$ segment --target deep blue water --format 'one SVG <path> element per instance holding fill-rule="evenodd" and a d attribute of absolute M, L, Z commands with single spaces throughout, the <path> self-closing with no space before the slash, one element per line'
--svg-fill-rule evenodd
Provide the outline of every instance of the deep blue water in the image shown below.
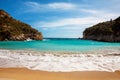
<path fill-rule="evenodd" d="M 84 40 L 72 39 L 59 39 L 55 38 L 57 39 L 45 39 L 42 41 L 0 41 L 0 48 L 3 49 L 18 50 L 30 49 L 34 50 L 43 51 L 79 51 L 77 52 L 82 51 L 86 51 L 93 50 L 102 49 L 110 47 L 119 47 L 120 49 L 120 43 L 116 43 L 100 42 L 88 40 Z"/>

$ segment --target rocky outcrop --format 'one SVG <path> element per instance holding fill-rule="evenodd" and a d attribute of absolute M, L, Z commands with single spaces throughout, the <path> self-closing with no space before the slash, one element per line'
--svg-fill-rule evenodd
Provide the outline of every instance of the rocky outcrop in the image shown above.
<path fill-rule="evenodd" d="M 42 33 L 33 28 L 29 25 L 20 21 L 17 20 L 11 17 L 8 13 L 3 10 L 0 10 L 0 41 L 9 40 L 25 40 L 29 39 L 38 40 L 42 40 L 43 39 L 42 34 Z"/>
<path fill-rule="evenodd" d="M 100 23 L 89 28 L 85 29 L 85 31 L 83 33 L 83 39 L 92 40 L 100 41 L 113 42 L 120 42 L 120 17 L 114 20 L 111 20 L 106 22 Z"/>

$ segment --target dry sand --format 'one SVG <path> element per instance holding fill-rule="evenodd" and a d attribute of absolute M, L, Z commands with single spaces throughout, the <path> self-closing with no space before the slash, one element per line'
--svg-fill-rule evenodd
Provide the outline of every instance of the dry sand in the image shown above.
<path fill-rule="evenodd" d="M 0 80 L 120 80 L 120 71 L 112 72 L 106 72 L 92 71 L 88 71 L 72 72 L 47 72 L 43 71 L 31 70 L 24 68 L 0 68 Z"/>

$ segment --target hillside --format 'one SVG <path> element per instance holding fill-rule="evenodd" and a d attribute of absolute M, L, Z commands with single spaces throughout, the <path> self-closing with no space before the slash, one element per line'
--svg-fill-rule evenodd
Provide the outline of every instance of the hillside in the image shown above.
<path fill-rule="evenodd" d="M 99 41 L 114 42 L 120 42 L 120 17 L 117 18 L 117 19 L 105 22 L 101 23 L 98 24 L 86 29 L 85 30 L 83 33 L 83 39 L 94 40 Z"/>
<path fill-rule="evenodd" d="M 29 39 L 38 40 L 42 40 L 42 33 L 37 31 L 37 30 L 33 28 L 29 25 L 13 18 L 6 12 L 4 10 L 0 10 L 0 41 L 9 40 L 25 40 Z"/>

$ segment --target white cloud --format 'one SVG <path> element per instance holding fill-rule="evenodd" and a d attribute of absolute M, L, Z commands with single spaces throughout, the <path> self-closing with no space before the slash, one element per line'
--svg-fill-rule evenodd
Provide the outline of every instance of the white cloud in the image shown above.
<path fill-rule="evenodd" d="M 63 3 L 51 3 L 46 6 L 50 7 L 52 9 L 61 9 L 68 10 L 76 8 L 76 5 L 75 5 L 71 3 L 65 3 L 61 2 Z"/>
<path fill-rule="evenodd" d="M 81 11 L 91 14 L 91 16 L 97 16 L 95 17 L 99 16 L 97 17 L 102 17 L 106 19 L 107 18 L 111 19 L 109 18 L 115 18 L 119 16 L 119 13 L 115 12 L 107 11 L 96 10 L 90 9 L 81 9 Z"/>
<path fill-rule="evenodd" d="M 120 15 L 118 10 L 118 12 L 114 12 L 110 10 L 101 10 L 103 11 L 95 9 L 84 8 L 81 6 L 85 6 L 81 4 L 79 5 L 71 3 L 63 2 L 58 2 L 60 3 L 57 2 L 45 4 L 43 4 L 36 2 L 32 2 L 28 1 L 30 2 L 25 2 L 25 10 L 23 11 L 28 12 L 37 12 L 35 13 L 43 12 L 47 12 L 52 11 L 50 12 L 57 11 L 61 12 L 62 10 L 69 11 L 69 13 L 64 13 L 67 14 L 68 14 L 72 12 L 76 13 L 77 14 L 77 15 L 74 14 L 72 15 L 79 16 L 80 14 L 84 14 L 82 13 L 89 15 L 87 16 L 97 17 L 101 17 L 106 19 L 109 18 L 115 18 L 119 16 Z"/>
<path fill-rule="evenodd" d="M 44 16 L 43 20 L 44 21 L 39 21 L 37 17 L 37 22 L 34 22 L 33 26 L 39 28 L 39 27 L 43 29 L 44 30 L 59 29 L 67 31 L 81 31 L 81 33 L 86 28 L 96 24 L 100 22 L 107 21 L 111 19 L 111 18 L 113 19 L 117 18 L 120 14 L 119 7 L 120 9 L 119 1 L 109 0 L 111 1 L 107 2 L 104 0 L 95 0 L 91 2 L 92 1 L 86 0 L 84 1 L 87 3 L 71 3 L 71 1 L 68 2 L 70 3 L 64 2 L 55 2 L 51 3 L 43 4 L 36 2 L 25 2 L 25 7 L 24 5 L 25 10 L 23 11 L 27 12 L 31 12 L 40 13 L 38 14 L 36 15 L 41 15 L 41 14 Z M 41 12 L 44 12 L 48 14 L 43 14 Z M 53 18 L 53 16 L 56 16 L 56 18 Z M 62 12 L 64 14 L 59 14 Z M 87 2 L 90 2 L 88 5 Z M 51 16 L 52 13 L 54 13 L 53 15 Z M 48 18 L 46 19 L 44 19 L 44 18 Z M 54 12 L 57 11 L 59 12 Z M 50 16 L 49 14 L 50 13 Z"/>
<path fill-rule="evenodd" d="M 93 14 L 98 14 L 99 12 L 102 13 L 100 11 L 91 9 L 81 9 L 81 11 Z"/>
<path fill-rule="evenodd" d="M 88 9 L 81 9 L 81 11 L 85 13 L 85 12 L 90 14 L 90 15 L 85 17 L 79 18 L 81 17 L 76 18 L 72 17 L 74 18 L 65 18 L 59 19 L 61 18 L 57 19 L 53 19 L 52 21 L 41 21 L 43 22 L 39 21 L 34 23 L 33 26 L 37 27 L 46 28 L 57 28 L 55 27 L 59 28 L 57 27 L 61 28 L 62 27 L 64 29 L 76 30 L 80 28 L 80 30 L 82 26 L 82 30 L 84 27 L 84 29 L 91 26 L 104 21 L 110 20 L 112 17 L 113 19 L 119 16 L 119 14 L 117 13 L 111 13 L 104 11 Z"/>
<path fill-rule="evenodd" d="M 51 21 L 47 22 L 38 22 L 34 23 L 34 26 L 38 26 L 50 28 L 58 27 L 69 26 L 74 26 L 72 27 L 76 26 L 80 26 L 79 27 L 82 25 L 85 25 L 83 26 L 87 25 L 96 24 L 96 23 L 104 21 L 105 20 L 101 18 L 101 19 L 94 17 L 85 17 L 83 18 L 68 18 L 55 21 L 49 22 Z"/>
<path fill-rule="evenodd" d="M 106 10 L 106 9 L 101 11 L 101 10 L 89 8 L 90 6 L 85 8 L 86 4 L 78 4 L 80 5 L 71 3 L 63 2 L 55 2 L 46 4 L 42 4 L 37 2 L 32 2 L 31 1 L 23 3 L 26 5 L 24 6 L 25 10 L 23 11 L 28 12 L 37 12 L 35 13 L 43 12 L 47 12 L 52 11 L 50 12 L 57 11 L 61 12 L 62 10 L 69 11 L 69 13 L 64 13 L 67 14 L 68 14 L 72 12 L 76 13 L 77 15 L 79 13 L 78 17 L 81 13 L 84 13 L 91 16 L 95 16 L 99 17 L 100 15 L 100 17 L 109 18 L 107 17 L 111 18 L 115 18 L 119 16 L 120 14 L 119 13 L 119 9 L 118 12 L 113 12 L 113 10 L 109 9 L 111 10 Z M 73 15 L 75 15 L 74 13 Z"/>
<path fill-rule="evenodd" d="M 38 12 L 51 11 L 58 10 L 56 11 L 63 10 L 68 10 L 75 9 L 77 6 L 75 4 L 62 2 L 57 3 L 57 2 L 45 4 L 43 4 L 36 2 L 26 2 L 24 3 L 25 5 L 25 11 L 28 12 Z"/>

